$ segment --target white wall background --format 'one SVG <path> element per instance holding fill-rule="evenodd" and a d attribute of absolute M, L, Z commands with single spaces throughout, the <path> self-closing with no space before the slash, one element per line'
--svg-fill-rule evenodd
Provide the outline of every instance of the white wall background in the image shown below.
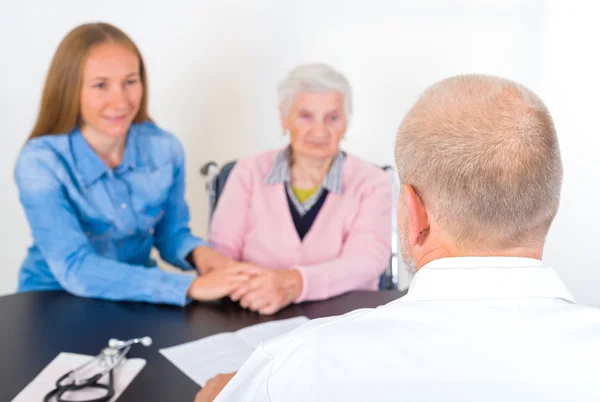
<path fill-rule="evenodd" d="M 150 111 L 157 122 L 181 138 L 188 155 L 187 198 L 192 210 L 192 228 L 198 235 L 207 233 L 207 196 L 197 169 L 207 160 L 223 161 L 285 144 L 279 127 L 275 91 L 276 82 L 290 69 L 299 63 L 323 61 L 343 71 L 354 85 L 355 115 L 344 144 L 346 150 L 377 163 L 393 163 L 393 146 L 396 127 L 422 88 L 448 75 L 475 72 L 498 74 L 520 81 L 538 92 L 547 101 L 558 127 L 566 172 L 562 206 L 548 241 L 545 262 L 554 266 L 579 301 L 600 307 L 600 258 L 596 245 L 600 197 L 595 189 L 600 172 L 596 159 L 599 140 L 594 108 L 600 86 L 596 77 L 600 64 L 591 46 L 600 35 L 593 4 L 557 1 L 457 0 L 453 1 L 317 0 L 124 1 L 110 0 L 93 3 L 71 0 L 17 2 L 0 0 L 0 132 L 3 140 L 0 155 L 0 294 L 14 292 L 18 268 L 31 239 L 13 180 L 14 161 L 33 124 L 47 67 L 60 40 L 73 27 L 84 22 L 104 20 L 120 27 L 136 41 L 146 59 L 150 81 Z"/>

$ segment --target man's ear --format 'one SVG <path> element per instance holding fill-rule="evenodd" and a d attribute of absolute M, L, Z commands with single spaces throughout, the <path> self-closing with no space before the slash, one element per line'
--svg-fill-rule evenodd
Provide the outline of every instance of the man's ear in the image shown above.
<path fill-rule="evenodd" d="M 415 191 L 413 187 L 409 185 L 404 185 L 404 201 L 406 206 L 408 217 L 408 228 L 409 244 L 413 246 L 417 245 L 420 241 L 423 233 L 429 229 L 429 224 L 428 215 L 424 204 L 420 196 Z"/>

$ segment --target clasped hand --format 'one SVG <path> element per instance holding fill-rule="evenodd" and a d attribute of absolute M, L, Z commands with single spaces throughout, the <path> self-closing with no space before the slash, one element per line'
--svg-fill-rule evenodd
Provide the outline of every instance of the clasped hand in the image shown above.
<path fill-rule="evenodd" d="M 231 300 L 238 301 L 242 307 L 267 315 L 273 314 L 293 302 L 302 293 L 302 278 L 298 270 L 294 269 L 281 269 L 269 270 L 254 266 L 251 271 L 246 272 L 251 277 L 247 281 L 240 284 L 230 295 Z"/>
<path fill-rule="evenodd" d="M 228 296 L 234 301 L 239 301 L 242 307 L 267 315 L 273 314 L 294 301 L 302 293 L 302 278 L 298 270 L 292 269 L 280 269 L 268 270 L 252 264 L 243 262 L 232 262 L 220 269 L 215 269 L 197 277 L 188 292 L 188 297 L 202 301 L 213 300 Z"/>

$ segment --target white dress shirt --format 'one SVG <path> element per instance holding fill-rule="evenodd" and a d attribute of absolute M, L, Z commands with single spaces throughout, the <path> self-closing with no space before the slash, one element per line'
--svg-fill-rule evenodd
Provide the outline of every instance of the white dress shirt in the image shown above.
<path fill-rule="evenodd" d="M 600 402 L 600 310 L 577 305 L 553 269 L 534 259 L 505 257 L 465 257 L 440 259 L 427 264 L 415 275 L 407 296 L 375 309 L 361 309 L 342 316 L 314 320 L 292 332 L 261 345 L 218 397 L 216 401 L 255 401 L 284 402 L 333 401 L 511 402 L 556 401 Z"/>

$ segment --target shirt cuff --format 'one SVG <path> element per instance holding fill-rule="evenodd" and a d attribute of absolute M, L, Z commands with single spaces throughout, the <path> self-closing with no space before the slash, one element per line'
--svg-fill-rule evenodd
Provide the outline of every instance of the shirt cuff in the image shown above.
<path fill-rule="evenodd" d="M 310 300 L 319 299 L 321 295 L 326 295 L 328 292 L 328 282 L 326 278 L 324 278 L 324 273 L 321 271 L 307 267 L 296 266 L 291 269 L 295 269 L 301 274 L 303 286 L 301 293 L 294 302 L 299 303 Z"/>
<path fill-rule="evenodd" d="M 192 235 L 188 235 L 181 240 L 179 247 L 177 258 L 180 268 L 187 270 L 193 270 L 196 268 L 188 262 L 186 258 L 195 248 L 203 246 L 210 247 L 212 246 L 206 241 L 198 237 Z"/>
<path fill-rule="evenodd" d="M 177 273 L 163 272 L 163 276 L 154 291 L 153 298 L 156 303 L 164 303 L 182 306 L 189 304 L 192 300 L 187 297 L 187 293 L 197 275 Z"/>

